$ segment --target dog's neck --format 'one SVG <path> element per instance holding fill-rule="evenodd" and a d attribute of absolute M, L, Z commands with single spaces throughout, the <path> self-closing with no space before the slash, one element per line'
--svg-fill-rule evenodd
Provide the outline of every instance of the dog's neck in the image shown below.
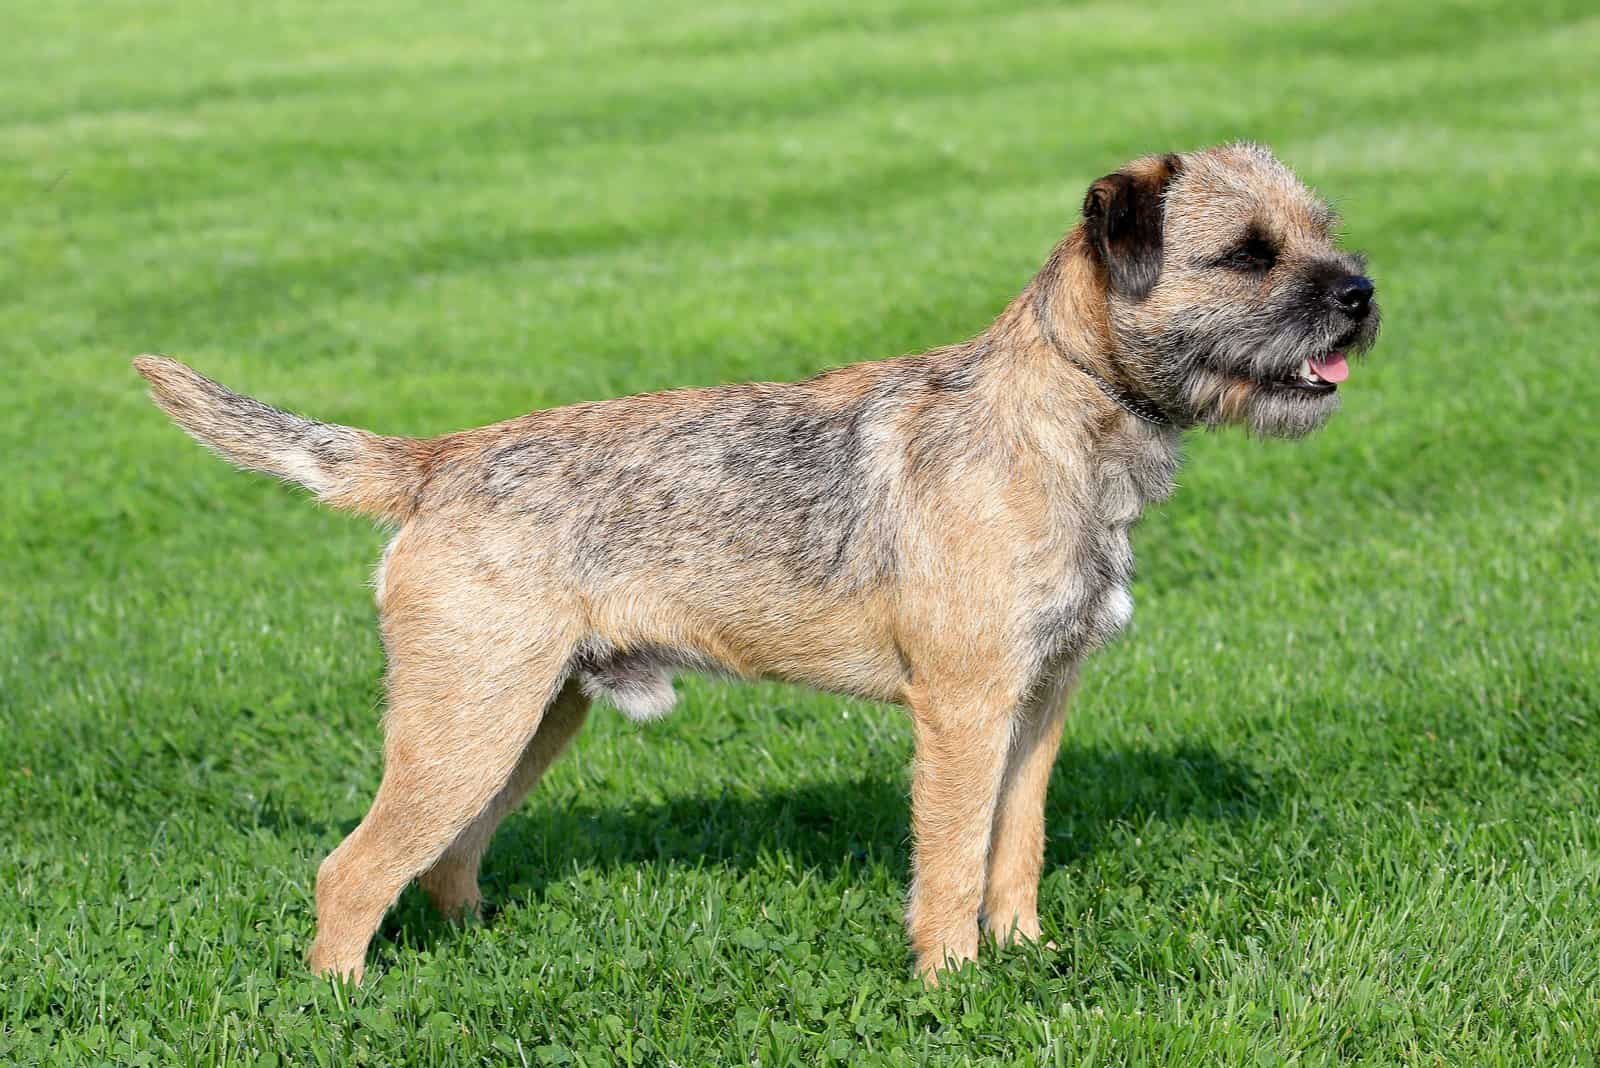
<path fill-rule="evenodd" d="M 1130 431 L 1174 436 L 1184 427 L 1141 389 L 1116 359 L 1103 275 L 1084 249 L 1082 230 L 1074 230 L 1057 245 L 1046 264 L 979 339 L 1003 393 L 1011 398 L 1030 398 L 1050 412 L 1070 418 L 1099 433 Z"/>
<path fill-rule="evenodd" d="M 1071 231 L 1056 247 L 1042 269 L 995 324 L 1020 339 L 1026 337 L 1043 350 L 1046 361 L 1065 365 L 1083 377 L 1118 409 L 1154 428 L 1181 428 L 1181 423 L 1149 396 L 1114 358 L 1113 336 L 1106 299 L 1104 274 L 1087 253 L 1082 228 Z"/>
<path fill-rule="evenodd" d="M 1058 247 L 1048 264 L 978 339 L 964 350 L 976 363 L 985 423 L 1010 441 L 1010 447 L 1035 456 L 1039 471 L 1056 471 L 1048 478 L 1077 482 L 1086 476 L 1100 493 L 1106 482 L 1131 479 L 1140 504 L 1162 500 L 1170 493 L 1179 457 L 1180 425 L 1145 417 L 1119 401 L 1107 386 L 1126 389 L 1109 353 L 1111 337 L 1102 284 L 1071 233 Z"/>

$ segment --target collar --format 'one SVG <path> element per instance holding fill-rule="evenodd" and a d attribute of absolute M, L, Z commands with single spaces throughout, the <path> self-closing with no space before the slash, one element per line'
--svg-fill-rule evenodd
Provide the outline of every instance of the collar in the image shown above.
<path fill-rule="evenodd" d="M 1036 322 L 1044 338 L 1051 348 L 1094 382 L 1106 396 L 1122 409 L 1142 421 L 1157 427 L 1173 427 L 1176 423 L 1157 405 L 1148 399 L 1135 396 L 1114 385 L 1088 366 L 1059 341 L 1049 317 L 1050 292 L 1047 286 L 1036 291 L 1032 306 Z"/>
<path fill-rule="evenodd" d="M 1126 412 L 1147 423 L 1160 427 L 1169 427 L 1175 424 L 1153 401 L 1133 395 L 1111 383 L 1070 352 L 1061 349 L 1062 353 L 1074 367 L 1091 379 L 1105 395 Z"/>

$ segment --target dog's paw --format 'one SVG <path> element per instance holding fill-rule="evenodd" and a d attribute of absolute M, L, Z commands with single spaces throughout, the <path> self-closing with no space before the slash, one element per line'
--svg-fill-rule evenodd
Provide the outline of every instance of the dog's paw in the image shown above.
<path fill-rule="evenodd" d="M 338 954 L 318 940 L 314 942 L 308 954 L 308 963 L 311 970 L 317 977 L 335 979 L 358 986 L 362 984 L 364 977 L 364 951 L 361 958 L 354 960 L 341 960 Z"/>

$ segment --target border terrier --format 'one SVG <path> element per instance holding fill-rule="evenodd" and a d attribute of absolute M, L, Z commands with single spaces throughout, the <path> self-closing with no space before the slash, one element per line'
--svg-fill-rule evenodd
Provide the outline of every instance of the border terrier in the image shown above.
<path fill-rule="evenodd" d="M 478 865 L 496 828 L 579 730 L 598 695 L 640 721 L 668 713 L 676 671 L 782 679 L 907 707 L 915 729 L 911 792 L 913 855 L 907 921 L 917 971 L 932 983 L 941 969 L 976 957 L 983 933 L 1002 943 L 1041 937 L 1035 899 L 1043 861 L 1045 791 L 1062 730 L 1065 699 L 1084 656 L 1124 628 L 1132 615 L 1130 528 L 1146 505 L 1169 495 L 1185 428 L 1239 423 L 1262 435 L 1304 436 L 1331 417 L 1352 357 L 1373 345 L 1379 320 L 1363 258 L 1335 247 L 1335 213 L 1262 146 L 1241 143 L 1138 159 L 1090 185 L 1078 221 L 1019 296 L 976 338 L 943 349 L 835 369 L 801 382 L 682 389 L 557 408 L 427 440 L 392 437 L 310 420 L 237 394 L 164 356 L 136 359 L 157 403 L 190 434 L 235 463 L 304 485 L 324 501 L 394 525 L 374 581 L 387 664 L 384 772 L 369 813 L 318 869 L 312 968 L 359 980 L 379 920 L 413 878 L 448 915 L 479 910 Z"/>

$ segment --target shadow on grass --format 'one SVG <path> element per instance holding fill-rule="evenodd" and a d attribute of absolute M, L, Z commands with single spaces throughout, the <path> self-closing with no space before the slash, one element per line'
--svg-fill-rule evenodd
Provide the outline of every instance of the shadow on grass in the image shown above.
<path fill-rule="evenodd" d="M 607 869 L 637 863 L 713 865 L 746 870 L 780 857 L 828 876 L 842 868 L 884 863 L 905 872 L 908 862 L 908 800 L 905 776 L 877 774 L 850 780 L 813 782 L 765 793 L 714 792 L 637 806 L 583 803 L 556 810 L 540 809 L 538 793 L 503 823 L 484 865 L 483 882 L 490 924 L 496 903 L 527 902 L 536 907 L 546 885 L 580 868 Z M 1164 750 L 1101 746 L 1067 747 L 1060 753 L 1052 778 L 1048 812 L 1047 868 L 1073 864 L 1107 844 L 1114 826 L 1155 817 L 1170 820 L 1239 820 L 1276 807 L 1276 796 L 1253 770 L 1205 745 L 1191 744 Z M 427 946 L 448 935 L 452 925 L 432 911 L 414 886 L 385 923 L 381 937 L 412 946 Z"/>

